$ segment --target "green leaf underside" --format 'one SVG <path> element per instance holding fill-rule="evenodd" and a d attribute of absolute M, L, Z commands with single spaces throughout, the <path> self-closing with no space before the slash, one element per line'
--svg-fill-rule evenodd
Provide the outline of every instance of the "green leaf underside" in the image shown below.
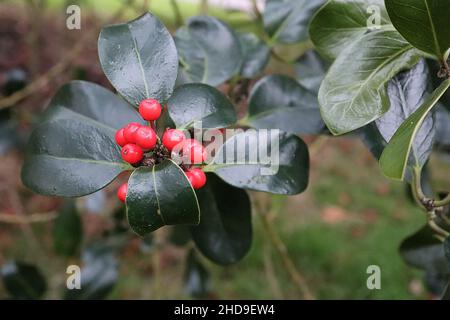
<path fill-rule="evenodd" d="M 373 13 L 367 11 L 370 6 L 373 5 L 380 9 L 381 18 L 380 22 L 382 28 L 389 28 L 391 25 L 387 13 L 385 9 L 383 0 L 331 0 L 318 11 L 311 22 L 309 30 L 311 40 L 314 44 L 317 51 L 325 58 L 331 61 L 337 58 L 342 51 L 352 43 L 368 32 L 368 19 Z"/>
<path fill-rule="evenodd" d="M 202 216 L 201 222 L 198 226 L 190 228 L 193 239 L 201 253 L 209 259 L 216 263 L 224 265 L 235 263 L 243 258 L 250 249 L 252 240 L 251 209 L 250 200 L 247 194 L 244 190 L 228 185 L 215 175 L 211 173 L 207 175 L 207 184 L 201 189 L 197 190 Z"/>
<path fill-rule="evenodd" d="M 217 152 L 215 158 L 203 170 L 214 172 L 226 182 L 236 187 L 272 193 L 289 195 L 301 193 L 307 188 L 309 173 L 309 154 L 306 144 L 297 136 L 276 130 L 257 130 L 251 129 L 241 133 L 238 133 L 225 141 L 225 142 Z M 266 158 L 265 149 L 269 150 Z M 275 149 L 278 143 L 279 152 Z"/>
<path fill-rule="evenodd" d="M 422 105 L 425 100 L 428 93 L 429 93 L 430 77 L 426 63 L 422 60 L 410 70 L 405 71 L 399 74 L 388 83 L 388 94 L 391 106 L 389 110 L 383 116 L 376 120 L 376 124 L 385 141 L 389 142 L 396 131 L 408 117 Z M 412 143 L 411 152 L 412 157 L 408 161 L 409 165 L 421 167 L 425 164 L 432 150 L 435 133 L 433 113 L 429 113 L 417 133 Z"/>
<path fill-rule="evenodd" d="M 389 101 L 386 88 L 387 82 L 400 71 L 411 67 L 420 61 L 420 54 L 395 31 L 380 30 L 372 32 L 364 36 L 345 49 L 330 68 L 319 90 L 319 101 L 322 117 L 332 133 L 338 135 L 352 131 L 365 125 L 377 119 L 389 109 Z"/>
<path fill-rule="evenodd" d="M 450 9 L 450 1 L 442 0 L 385 0 L 386 7 L 393 24 L 395 27 L 403 36 L 407 40 L 415 47 L 436 57 L 443 62 L 445 54 L 450 47 L 450 32 L 448 32 L 449 27 Z"/>
<path fill-rule="evenodd" d="M 129 122 L 142 121 L 136 111 L 132 109 L 129 105 L 112 93 L 97 85 L 80 81 L 74 81 L 62 87 L 53 98 L 43 116 L 40 124 L 32 133 L 28 144 L 27 153 L 22 171 L 22 180 L 25 185 L 34 191 L 45 195 L 54 196 L 77 197 L 92 193 L 106 186 L 121 172 L 133 167 L 123 162 L 120 155 L 120 149 L 115 142 L 114 134 L 117 129 Z"/>
<path fill-rule="evenodd" d="M 98 42 L 99 59 L 103 70 L 108 79 L 121 95 L 136 108 L 143 99 L 152 98 L 165 102 L 171 95 L 177 78 L 178 62 L 177 51 L 172 37 L 167 29 L 156 17 L 148 12 L 136 19 L 127 23 L 114 25 L 103 28 L 100 34 Z"/>
<path fill-rule="evenodd" d="M 53 227 L 53 239 L 55 252 L 61 255 L 70 257 L 77 253 L 81 243 L 83 234 L 81 218 L 76 208 L 75 202 L 72 200 L 67 200 L 59 212 Z"/>
<path fill-rule="evenodd" d="M 179 57 L 182 67 L 182 76 L 186 82 L 199 82 L 211 85 L 216 86 L 226 81 L 238 73 L 240 69 L 242 61 L 242 54 L 238 38 L 234 31 L 223 22 L 216 18 L 205 16 L 199 16 L 191 18 L 187 23 L 187 26 L 179 29 L 175 35 L 175 41 L 178 51 Z"/>
<path fill-rule="evenodd" d="M 1 270 L 1 276 L 5 287 L 11 296 L 16 299 L 40 299 L 45 292 L 47 288 L 46 280 L 36 266 L 17 261 L 13 261 L 4 265 Z"/>
<path fill-rule="evenodd" d="M 83 266 L 81 270 L 81 289 L 77 289 L 71 290 L 67 289 L 64 294 L 64 299 L 73 300 L 96 300 L 106 298 L 112 290 L 118 279 L 119 273 L 118 266 L 118 262 L 111 247 L 108 245 L 101 243 L 94 243 L 85 249 L 82 254 L 82 258 Z"/>
<path fill-rule="evenodd" d="M 196 196 L 194 191 L 182 169 L 175 164 L 172 160 L 164 160 L 166 161 L 152 167 L 140 167 L 133 172 L 128 183 L 128 191 L 126 201 L 128 221 L 132 229 L 139 235 L 143 236 L 165 225 L 171 225 L 182 224 L 195 225 L 199 223 L 200 219 L 200 210 Z"/>
<path fill-rule="evenodd" d="M 171 118 L 178 128 L 186 129 L 192 126 L 196 122 L 201 121 L 202 128 L 220 128 L 227 127 L 234 124 L 237 118 L 232 104 L 224 94 L 209 85 L 196 83 L 197 84 L 186 84 L 177 88 L 167 104 L 167 108 Z"/>
<path fill-rule="evenodd" d="M 256 76 L 263 71 L 269 61 L 270 57 L 270 48 L 261 40 L 253 33 L 245 33 L 239 35 L 239 39 L 243 55 L 243 60 L 240 73 L 242 77 L 251 79 Z"/>
<path fill-rule="evenodd" d="M 321 118 L 316 96 L 302 86 L 292 78 L 282 75 L 270 75 L 263 78 L 257 82 L 250 93 L 249 102 L 249 113 L 247 121 L 252 127 L 259 128 L 278 129 L 298 134 L 318 134 L 325 126 Z"/>
<path fill-rule="evenodd" d="M 424 120 L 433 107 L 436 105 L 440 98 L 450 86 L 450 80 L 445 80 L 427 99 L 398 129 L 387 146 L 384 150 L 380 158 L 380 165 L 384 174 L 388 177 L 401 180 L 404 178 L 406 166 L 411 149 L 413 141 Z"/>
<path fill-rule="evenodd" d="M 326 0 L 268 0 L 265 9 L 263 16 L 264 27 L 274 42 L 287 43 L 287 44 L 300 42 L 308 39 L 308 25 L 314 13 Z"/>

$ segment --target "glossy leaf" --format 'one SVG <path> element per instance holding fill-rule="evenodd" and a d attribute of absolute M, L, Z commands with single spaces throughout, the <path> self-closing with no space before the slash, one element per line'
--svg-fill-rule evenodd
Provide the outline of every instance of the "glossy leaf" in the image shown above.
<path fill-rule="evenodd" d="M 156 17 L 149 13 L 145 14 L 134 20 L 127 23 L 108 26 L 102 29 L 98 42 L 98 47 L 100 62 L 103 70 L 108 79 L 121 95 L 125 97 L 133 106 L 137 107 L 142 99 L 149 98 L 154 98 L 162 102 L 166 101 L 170 96 L 174 87 L 177 76 L 178 60 L 177 51 L 172 37 L 167 29 Z"/>
<path fill-rule="evenodd" d="M 387 144 L 386 140 L 384 138 L 381 134 L 375 122 L 372 122 L 361 128 L 357 131 L 360 137 L 364 144 L 375 158 L 378 160 Z"/>
<path fill-rule="evenodd" d="M 270 48 L 253 33 L 239 34 L 239 39 L 242 51 L 243 60 L 240 73 L 242 77 L 247 78 L 252 78 L 259 74 L 259 73 L 263 71 L 269 61 L 270 55 Z"/>
<path fill-rule="evenodd" d="M 67 200 L 59 212 L 53 227 L 53 235 L 54 249 L 57 254 L 65 256 L 72 256 L 78 252 L 82 239 L 83 234 L 81 217 L 76 207 L 75 201 L 71 200 Z"/>
<path fill-rule="evenodd" d="M 176 246 L 182 247 L 186 245 L 191 240 L 191 236 L 190 232 L 189 227 L 188 227 L 184 225 L 175 225 L 171 227 L 170 232 L 169 241 Z"/>
<path fill-rule="evenodd" d="M 358 40 L 344 50 L 331 67 L 322 83 L 319 93 L 319 102 L 323 119 L 332 133 L 337 135 L 346 133 L 361 127 L 375 120 L 385 113 L 390 106 L 386 88 L 388 81 L 394 77 L 399 71 L 413 66 L 420 61 L 420 54 L 395 31 L 376 31 L 368 34 Z"/>
<path fill-rule="evenodd" d="M 321 118 L 316 96 L 305 88 L 292 78 L 282 75 L 270 75 L 263 78 L 256 83 L 251 92 L 248 103 L 249 105 L 249 111 L 247 123 L 256 128 L 278 129 L 298 134 L 318 134 L 325 126 Z"/>
<path fill-rule="evenodd" d="M 1 276 L 5 287 L 12 298 L 19 299 L 37 299 L 41 298 L 47 289 L 47 284 L 45 279 L 37 267 L 23 262 L 13 261 L 2 266 L 1 271 Z"/>
<path fill-rule="evenodd" d="M 81 269 L 81 289 L 66 290 L 64 294 L 64 299 L 75 300 L 93 300 L 104 299 L 112 290 L 118 279 L 118 262 L 110 246 L 103 244 L 94 244 L 84 250 L 82 257 L 83 266 Z"/>
<path fill-rule="evenodd" d="M 309 31 L 311 39 L 315 47 L 323 57 L 331 61 L 337 58 L 342 51 L 369 31 L 368 22 L 373 13 L 370 9 L 374 9 L 379 10 L 380 16 L 380 27 L 384 28 L 389 27 L 390 23 L 389 18 L 385 9 L 383 0 L 330 0 L 317 12 L 311 22 Z"/>
<path fill-rule="evenodd" d="M 111 182 L 119 173 L 133 168 L 122 161 L 119 148 L 114 140 L 115 131 L 129 122 L 142 121 L 136 111 L 131 108 L 128 104 L 109 91 L 97 85 L 81 81 L 74 81 L 62 87 L 53 98 L 40 123 L 31 135 L 27 149 L 27 154 L 22 171 L 22 182 L 33 191 L 50 196 L 78 197 L 89 194 L 101 189 Z"/>
<path fill-rule="evenodd" d="M 283 43 L 297 43 L 308 39 L 308 26 L 312 17 L 315 12 L 326 0 L 267 0 L 263 16 L 264 27 L 272 39 L 272 41 Z"/>
<path fill-rule="evenodd" d="M 126 200 L 128 221 L 132 229 L 139 235 L 143 236 L 165 225 L 186 224 L 194 225 L 199 223 L 200 217 L 200 211 L 196 196 L 194 191 L 182 169 L 169 159 L 152 167 L 141 167 L 135 170 L 130 177 L 128 184 L 128 191 Z"/>
<path fill-rule="evenodd" d="M 426 100 L 398 129 L 383 152 L 380 158 L 380 165 L 383 172 L 386 176 L 395 179 L 403 179 L 405 174 L 407 164 L 413 142 L 425 120 L 429 113 L 450 85 L 450 80 L 445 80 Z"/>
<path fill-rule="evenodd" d="M 376 124 L 385 141 L 390 141 L 396 131 L 408 117 L 420 107 L 425 100 L 429 90 L 430 78 L 426 64 L 423 60 L 412 69 L 401 73 L 391 80 L 388 85 L 388 94 L 390 102 L 390 109 L 383 116 L 376 120 Z M 431 112 L 429 113 L 417 133 L 411 146 L 412 156 L 409 160 L 410 165 L 421 167 L 425 164 L 432 150 L 435 132 L 434 127 L 434 118 Z"/>
<path fill-rule="evenodd" d="M 226 96 L 216 89 L 208 85 L 196 83 L 197 84 L 186 84 L 177 88 L 172 96 L 169 100 L 167 106 L 168 111 L 177 128 L 187 129 L 193 126 L 194 122 L 201 122 L 203 128 L 220 128 L 227 127 L 234 124 L 237 120 L 233 105 Z"/>
<path fill-rule="evenodd" d="M 246 192 L 238 188 L 228 185 L 216 176 L 208 173 L 206 186 L 197 191 L 202 214 L 201 222 L 198 226 L 190 228 L 193 240 L 200 252 L 213 262 L 224 265 L 235 263 L 243 258 L 247 253 L 251 247 L 252 237 L 251 212 L 250 200 Z"/>
<path fill-rule="evenodd" d="M 209 292 L 210 288 L 210 279 L 209 273 L 198 258 L 194 250 L 190 250 L 187 256 L 186 263 L 186 267 L 184 274 L 184 285 L 186 293 L 190 296 L 197 299 L 202 299 L 206 298 Z"/>
<path fill-rule="evenodd" d="M 400 32 L 405 39 L 417 48 L 423 51 L 435 56 L 442 61 L 444 61 L 444 57 L 450 46 L 450 33 L 448 33 L 450 12 L 450 2 L 446 0 L 385 0 L 385 5 L 391 20 L 396 29 Z"/>
<path fill-rule="evenodd" d="M 276 130 L 255 130 L 251 129 L 244 132 L 238 133 L 225 141 L 212 161 L 203 170 L 214 172 L 226 182 L 236 187 L 278 194 L 292 195 L 300 193 L 306 189 L 308 183 L 309 169 L 309 154 L 306 144 L 297 136 Z"/>
<path fill-rule="evenodd" d="M 297 77 L 297 81 L 304 87 L 317 95 L 322 81 L 330 65 L 320 57 L 316 50 L 310 49 L 303 54 L 295 63 L 295 69 Z"/>
<path fill-rule="evenodd" d="M 182 68 L 182 78 L 188 82 L 199 82 L 211 85 L 216 86 L 228 80 L 238 73 L 241 67 L 242 59 L 242 55 L 238 37 L 225 23 L 213 17 L 205 16 L 197 16 L 188 20 L 186 27 L 182 27 L 176 32 L 175 41 L 179 56 Z"/>
<path fill-rule="evenodd" d="M 443 273 L 447 272 L 444 250 L 442 248 L 442 242 L 433 236 L 433 233 L 429 227 L 426 226 L 404 240 L 400 247 L 400 253 L 405 262 L 413 267 L 425 270 L 431 270 L 436 273 L 436 272 Z"/>
<path fill-rule="evenodd" d="M 436 108 L 436 117 L 435 115 L 436 128 L 435 145 L 438 149 L 443 150 L 450 150 L 450 112 L 442 105 L 438 103 L 438 105 Z"/>

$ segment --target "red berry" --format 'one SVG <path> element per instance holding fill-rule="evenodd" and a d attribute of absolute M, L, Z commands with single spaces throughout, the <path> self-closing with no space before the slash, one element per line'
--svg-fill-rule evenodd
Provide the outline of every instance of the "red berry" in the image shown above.
<path fill-rule="evenodd" d="M 124 129 L 124 133 L 123 134 L 128 143 L 136 143 L 136 134 L 137 130 L 141 127 L 141 124 L 140 123 L 132 122 L 133 123 L 129 123 Z"/>
<path fill-rule="evenodd" d="M 137 145 L 141 147 L 145 150 L 150 150 L 154 148 L 156 144 L 157 140 L 157 136 L 155 132 L 152 128 L 145 126 L 141 126 L 136 132 L 135 137 Z"/>
<path fill-rule="evenodd" d="M 206 176 L 204 172 L 201 169 L 197 168 L 193 168 L 186 172 L 187 177 L 191 184 L 194 189 L 199 189 L 203 187 L 206 183 Z"/>
<path fill-rule="evenodd" d="M 170 151 L 177 145 L 185 140 L 185 136 L 183 132 L 181 130 L 173 129 L 167 129 L 163 135 L 162 140 L 163 145 Z"/>
<path fill-rule="evenodd" d="M 152 121 L 157 119 L 160 117 L 162 109 L 160 104 L 157 100 L 153 99 L 145 99 L 140 102 L 139 107 L 139 113 L 141 114 L 142 118 L 148 121 Z"/>
<path fill-rule="evenodd" d="M 128 185 L 127 183 L 123 183 L 119 188 L 117 192 L 118 199 L 123 202 L 125 202 L 126 197 L 127 193 Z"/>
<path fill-rule="evenodd" d="M 191 164 L 198 164 L 202 163 L 206 160 L 207 156 L 206 150 L 205 149 L 203 145 L 198 141 L 194 139 L 187 139 L 184 143 L 182 148 L 183 154 Z"/>
<path fill-rule="evenodd" d="M 124 128 L 120 128 L 122 129 L 117 130 L 115 136 L 115 140 L 117 144 L 121 147 L 122 147 L 128 143 L 124 136 Z"/>
<path fill-rule="evenodd" d="M 137 145 L 128 143 L 124 146 L 121 153 L 123 160 L 131 164 L 135 164 L 141 161 L 143 157 L 143 152 L 142 148 Z"/>

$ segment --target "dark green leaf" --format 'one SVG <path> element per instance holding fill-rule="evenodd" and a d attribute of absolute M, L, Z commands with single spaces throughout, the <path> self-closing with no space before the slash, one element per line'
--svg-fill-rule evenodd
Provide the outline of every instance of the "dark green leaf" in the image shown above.
<path fill-rule="evenodd" d="M 204 171 L 210 171 L 215 173 L 228 183 L 236 187 L 279 194 L 291 195 L 300 193 L 306 189 L 308 183 L 309 169 L 309 154 L 306 144 L 297 136 L 276 130 L 255 130 L 251 129 L 244 132 L 238 133 L 225 141 L 210 164 L 204 167 Z"/>
<path fill-rule="evenodd" d="M 101 189 L 111 182 L 119 173 L 133 168 L 122 161 L 119 148 L 114 140 L 115 131 L 129 122 L 136 121 L 142 121 L 136 111 L 132 109 L 129 105 L 109 91 L 97 85 L 81 81 L 74 81 L 62 87 L 53 98 L 43 117 L 39 126 L 35 129 L 30 138 L 27 150 L 27 154 L 22 171 L 22 180 L 25 185 L 34 191 L 45 195 L 54 196 L 76 197 L 86 195 Z"/>
<path fill-rule="evenodd" d="M 405 174 L 406 168 L 413 142 L 425 120 L 429 113 L 436 104 L 440 98 L 450 86 L 450 80 L 445 80 L 438 89 L 436 89 L 414 113 L 406 119 L 406 120 L 398 129 L 393 136 L 380 158 L 380 165 L 383 172 L 386 176 L 395 179 L 403 179 Z"/>
<path fill-rule="evenodd" d="M 184 274 L 184 285 L 186 293 L 190 296 L 197 299 L 205 299 L 209 292 L 210 288 L 209 273 L 203 265 L 199 260 L 194 250 L 190 250 L 187 257 L 186 264 L 186 268 Z"/>
<path fill-rule="evenodd" d="M 382 136 L 375 122 L 372 122 L 363 127 L 358 130 L 359 135 L 361 139 L 365 145 L 376 159 L 378 160 L 387 144 L 386 140 Z"/>
<path fill-rule="evenodd" d="M 447 237 L 444 242 L 444 251 L 448 262 L 449 268 L 450 271 L 450 237 Z"/>
<path fill-rule="evenodd" d="M 312 49 L 310 49 L 297 60 L 295 64 L 295 68 L 298 82 L 310 91 L 318 94 L 321 83 L 329 67 L 328 63 L 322 59 L 316 51 Z"/>
<path fill-rule="evenodd" d="M 5 287 L 11 296 L 16 299 L 37 299 L 41 298 L 47 289 L 46 280 L 36 266 L 17 261 L 13 261 L 4 265 L 1 270 L 1 274 L 3 281 Z"/>
<path fill-rule="evenodd" d="M 205 16 L 198 16 L 192 18 L 187 22 L 187 26 L 180 29 L 176 32 L 175 39 L 183 74 L 182 75 L 183 80 L 189 82 L 199 82 L 211 85 L 216 86 L 228 80 L 238 73 L 241 67 L 242 59 L 242 55 L 238 37 L 235 34 L 225 23 L 213 17 Z"/>
<path fill-rule="evenodd" d="M 376 120 L 377 127 L 385 141 L 390 141 L 396 131 L 409 116 L 418 109 L 425 100 L 429 90 L 430 79 L 428 69 L 425 62 L 422 60 L 412 69 L 401 73 L 391 80 L 388 85 L 388 94 L 390 102 L 390 109 L 383 116 Z M 431 112 L 429 113 L 415 136 L 412 146 L 412 155 L 409 161 L 411 166 L 415 166 L 422 167 L 426 162 L 432 150 L 435 132 L 434 127 L 434 118 Z"/>
<path fill-rule="evenodd" d="M 167 108 L 171 118 L 177 127 L 183 129 L 192 127 L 194 123 L 200 120 L 203 128 L 221 128 L 233 125 L 236 121 L 236 116 L 233 105 L 224 94 L 209 85 L 196 83 L 197 84 L 186 84 L 177 88 L 172 96 L 168 101 Z"/>
<path fill-rule="evenodd" d="M 283 43 L 297 43 L 308 39 L 308 26 L 312 17 L 315 12 L 326 0 L 267 0 L 263 16 L 264 27 L 272 39 L 272 41 Z"/>
<path fill-rule="evenodd" d="M 270 75 L 263 78 L 257 82 L 250 93 L 249 102 L 249 112 L 247 122 L 252 126 L 258 128 L 279 129 L 298 134 L 318 134 L 325 126 L 321 118 L 316 96 L 305 88 L 292 78 L 282 75 Z"/>
<path fill-rule="evenodd" d="M 394 77 L 399 71 L 413 66 L 420 61 L 420 54 L 395 31 L 375 31 L 364 36 L 345 49 L 331 67 L 320 87 L 319 96 L 319 102 L 323 119 L 332 133 L 337 135 L 346 133 L 361 127 L 377 119 L 389 109 L 389 101 L 386 88 L 388 81 Z"/>
<path fill-rule="evenodd" d="M 176 225 L 172 227 L 171 228 L 170 236 L 169 238 L 170 242 L 176 246 L 180 246 L 181 247 L 187 244 L 191 239 L 191 235 L 188 227 L 184 225 Z"/>
<path fill-rule="evenodd" d="M 436 127 L 435 146 L 440 150 L 445 150 L 450 151 L 450 112 L 442 105 L 439 102 L 436 108 L 435 119 Z"/>
<path fill-rule="evenodd" d="M 357 40 L 369 31 L 368 24 L 368 20 L 374 14 L 368 10 L 372 6 L 379 9 L 380 13 L 380 27 L 384 28 L 390 25 L 389 18 L 385 9 L 383 0 L 329 0 L 316 14 L 311 22 L 309 31 L 311 39 L 317 49 L 322 56 L 331 61 L 337 58 L 341 51 Z"/>
<path fill-rule="evenodd" d="M 242 77 L 247 78 L 252 78 L 259 74 L 259 73 L 263 71 L 269 61 L 270 55 L 270 48 L 253 33 L 239 34 L 239 39 L 243 54 L 243 61 L 240 73 Z"/>
<path fill-rule="evenodd" d="M 128 23 L 114 25 L 103 28 L 99 36 L 98 47 L 100 62 L 105 74 L 116 89 L 122 95 L 135 107 L 139 106 L 140 101 L 146 98 L 155 98 L 162 102 L 166 101 L 170 96 L 174 87 L 177 76 L 178 60 L 177 51 L 172 37 L 165 27 L 156 17 L 149 13 L 146 13 L 140 17 Z"/>
<path fill-rule="evenodd" d="M 57 254 L 65 256 L 73 256 L 78 252 L 82 239 L 83 230 L 82 229 L 82 222 L 74 201 L 72 200 L 66 200 L 59 212 L 53 227 L 53 233 L 54 249 Z"/>
<path fill-rule="evenodd" d="M 66 289 L 64 296 L 64 299 L 75 300 L 85 300 L 104 299 L 110 293 L 118 279 L 118 262 L 110 246 L 102 244 L 94 244 L 83 251 L 82 259 L 83 265 L 81 272 L 81 289 Z"/>
<path fill-rule="evenodd" d="M 450 1 L 444 0 L 385 0 L 386 9 L 394 26 L 405 38 L 408 41 L 417 48 L 423 51 L 435 56 L 442 61 L 444 61 L 444 57 L 450 46 L 449 20 L 450 14 Z"/>
<path fill-rule="evenodd" d="M 408 265 L 424 270 L 432 270 L 435 272 L 445 273 L 447 270 L 444 252 L 442 249 L 442 242 L 433 236 L 432 230 L 427 225 L 417 232 L 404 240 L 401 245 L 399 250 L 402 257 Z"/>
<path fill-rule="evenodd" d="M 196 196 L 192 187 L 182 169 L 171 160 L 167 160 L 162 163 L 151 167 L 141 167 L 135 170 L 131 176 L 128 183 L 128 191 L 126 200 L 128 221 L 132 229 L 138 234 L 143 236 L 165 225 L 186 224 L 198 225 L 200 218 L 200 211 Z"/>
<path fill-rule="evenodd" d="M 226 184 L 213 174 L 207 174 L 207 185 L 197 191 L 202 214 L 200 225 L 191 228 L 192 237 L 201 253 L 214 262 L 219 264 L 226 265 L 235 263 L 244 257 L 250 249 L 252 240 L 251 209 L 250 200 L 246 192 L 242 190 Z"/>

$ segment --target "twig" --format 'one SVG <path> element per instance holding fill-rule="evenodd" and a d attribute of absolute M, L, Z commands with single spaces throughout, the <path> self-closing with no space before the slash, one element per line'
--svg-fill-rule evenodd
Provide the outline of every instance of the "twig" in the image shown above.
<path fill-rule="evenodd" d="M 0 213 L 0 223 L 19 224 L 29 224 L 34 223 L 47 222 L 53 220 L 57 217 L 57 213 L 55 212 L 48 212 L 46 213 L 37 213 L 29 215 L 15 215 L 3 213 Z"/>
<path fill-rule="evenodd" d="M 270 218 L 270 209 L 266 210 L 263 210 L 262 206 L 257 205 L 258 216 L 261 218 L 262 224 L 267 233 L 268 236 L 271 243 L 280 257 L 283 266 L 285 270 L 288 274 L 303 298 L 307 300 L 314 300 L 315 298 L 310 291 L 308 286 L 304 278 L 299 271 L 295 265 L 290 257 L 287 249 L 285 245 L 276 231 L 273 222 Z"/>
<path fill-rule="evenodd" d="M 180 26 L 184 25 L 184 20 L 181 13 L 177 0 L 170 0 L 170 1 L 174 14 L 175 21 L 176 27 L 180 27 Z"/>

